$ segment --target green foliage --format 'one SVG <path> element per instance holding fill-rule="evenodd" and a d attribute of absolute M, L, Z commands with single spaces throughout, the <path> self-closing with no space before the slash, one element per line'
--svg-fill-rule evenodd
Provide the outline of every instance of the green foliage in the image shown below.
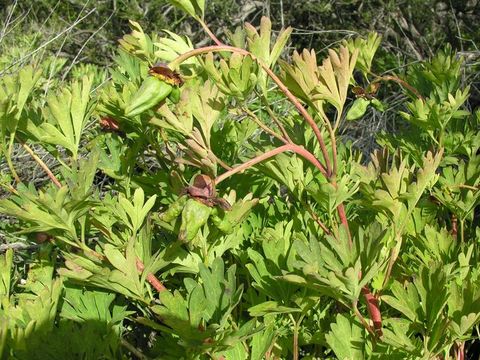
<path fill-rule="evenodd" d="M 371 71 L 381 39 L 375 34 L 346 41 L 318 62 L 315 50 L 295 52 L 290 60 L 279 60 L 292 31 L 289 27 L 274 38 L 270 19 L 262 18 L 259 31 L 250 23 L 229 35 L 230 43 L 194 49 L 192 39 L 168 31 L 168 37 L 146 34 L 138 22 L 131 21 L 131 33 L 123 37 L 107 81 L 103 69 L 78 67 L 72 80 L 44 92 L 48 63 L 27 66 L 0 79 L 1 154 L 6 163 L 0 178 L 5 194 L 0 201 L 0 212 L 14 220 L 6 227 L 10 235 L 0 255 L 0 357 L 11 359 L 90 358 L 227 359 L 441 359 L 465 357 L 466 344 L 477 342 L 480 313 L 478 217 L 480 166 L 478 134 L 480 111 L 467 108 L 470 88 L 461 81 L 461 60 L 448 48 L 430 60 L 408 66 L 404 75 L 375 76 Z M 396 119 L 412 131 L 378 136 L 379 149 L 366 161 L 342 138 L 343 121 L 363 117 L 370 105 L 381 108 L 391 100 L 377 92 L 379 83 L 391 80 L 403 86 L 402 108 Z M 45 182 L 26 182 L 12 153 L 20 144 L 48 176 Z M 204 1 L 183 0 L 170 2 L 206 27 Z M 50 168 L 38 154 L 38 148 L 59 164 Z M 351 102 L 350 91 L 359 76 L 368 86 L 353 88 L 357 98 Z"/>

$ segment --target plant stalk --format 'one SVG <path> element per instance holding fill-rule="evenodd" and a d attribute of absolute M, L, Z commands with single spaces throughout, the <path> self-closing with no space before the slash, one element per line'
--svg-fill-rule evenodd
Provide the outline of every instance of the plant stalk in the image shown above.
<path fill-rule="evenodd" d="M 253 166 L 254 165 L 270 158 L 284 152 L 289 151 L 295 152 L 310 162 L 322 172 L 322 174 L 326 175 L 326 170 L 320 162 L 307 150 L 297 145 L 293 144 L 287 144 L 266 152 L 242 164 L 237 166 L 226 172 L 218 176 L 215 180 L 215 185 L 221 182 L 227 178 L 235 174 L 245 170 Z"/>
<path fill-rule="evenodd" d="M 59 188 L 63 187 L 62 186 L 60 182 L 49 168 L 43 161 L 26 143 L 22 143 L 22 146 L 37 163 L 45 172 L 52 182 Z"/>
<path fill-rule="evenodd" d="M 203 19 L 202 19 L 199 17 L 195 17 L 195 18 L 200 24 L 209 37 L 214 41 L 216 45 L 220 46 L 224 45 L 216 36 L 210 29 Z"/>

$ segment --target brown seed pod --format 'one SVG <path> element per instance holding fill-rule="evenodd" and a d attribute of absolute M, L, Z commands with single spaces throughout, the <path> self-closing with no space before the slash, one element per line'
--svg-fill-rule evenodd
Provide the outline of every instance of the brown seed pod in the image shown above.
<path fill-rule="evenodd" d="M 118 121 L 110 117 L 102 117 L 99 122 L 101 127 L 104 131 L 118 132 L 120 131 L 120 127 L 119 126 Z"/>
<path fill-rule="evenodd" d="M 182 86 L 184 82 L 178 73 L 170 69 L 167 64 L 163 63 L 157 63 L 149 69 L 149 74 L 156 77 L 161 80 L 173 86 Z"/>
<path fill-rule="evenodd" d="M 53 237 L 50 235 L 46 233 L 43 232 L 39 232 L 35 234 L 35 239 L 34 241 L 38 244 L 42 244 L 46 242 L 51 240 Z"/>
<path fill-rule="evenodd" d="M 200 174 L 195 177 L 194 181 L 192 186 L 186 187 L 183 191 L 184 194 L 188 194 L 192 198 L 210 207 L 218 206 L 223 209 L 227 211 L 231 209 L 231 205 L 225 199 L 217 197 L 214 182 L 208 175 Z"/>
<path fill-rule="evenodd" d="M 352 88 L 352 92 L 356 95 L 357 98 L 364 98 L 368 100 L 375 98 L 376 94 L 377 93 L 380 86 L 380 83 L 376 82 L 377 83 L 372 83 L 368 85 L 365 89 L 359 86 L 356 86 Z"/>

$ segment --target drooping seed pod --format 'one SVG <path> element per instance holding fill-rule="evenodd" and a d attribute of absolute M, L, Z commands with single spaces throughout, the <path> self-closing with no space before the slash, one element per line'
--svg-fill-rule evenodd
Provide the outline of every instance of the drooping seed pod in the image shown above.
<path fill-rule="evenodd" d="M 125 108 L 125 116 L 135 116 L 155 106 L 169 96 L 173 102 L 178 102 L 180 95 L 179 87 L 184 84 L 179 74 L 169 68 L 167 64 L 159 63 L 152 66 L 149 70 L 149 76 L 146 78 L 137 92 L 132 98 L 130 104 Z"/>
<path fill-rule="evenodd" d="M 136 116 L 152 108 L 158 104 L 163 100 L 171 93 L 173 86 L 153 76 L 148 76 L 143 82 L 139 89 L 133 96 L 129 104 L 125 109 L 125 116 Z"/>
<path fill-rule="evenodd" d="M 168 223 L 176 218 L 181 214 L 184 207 L 189 197 L 185 196 L 180 196 L 176 201 L 171 204 L 167 210 L 159 215 L 160 220 L 161 220 Z"/>
<path fill-rule="evenodd" d="M 193 240 L 202 226 L 206 224 L 211 212 L 211 208 L 208 206 L 194 199 L 189 199 L 185 205 L 182 212 L 182 222 L 179 233 L 179 240 L 183 242 L 189 242 Z"/>

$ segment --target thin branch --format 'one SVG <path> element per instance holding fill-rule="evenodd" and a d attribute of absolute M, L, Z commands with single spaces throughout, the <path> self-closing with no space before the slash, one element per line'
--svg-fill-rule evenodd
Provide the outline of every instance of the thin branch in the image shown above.
<path fill-rule="evenodd" d="M 310 162 L 321 171 L 324 176 L 326 176 L 326 170 L 320 162 L 307 150 L 297 145 L 293 144 L 287 144 L 266 152 L 236 167 L 232 168 L 233 169 L 222 174 L 215 179 L 215 184 L 217 184 L 229 177 L 235 174 L 243 171 L 251 167 L 256 164 L 275 156 L 281 153 L 289 151 L 295 152 Z"/>
<path fill-rule="evenodd" d="M 8 66 L 4 68 L 0 75 L 2 75 L 7 72 L 7 70 L 20 63 L 31 56 L 35 54 L 45 47 L 47 46 L 58 38 L 72 29 L 89 16 L 97 10 L 96 7 L 92 9 L 88 12 L 88 13 L 61 32 L 52 38 L 36 48 L 36 49 L 25 55 L 21 58 L 13 62 Z"/>
<path fill-rule="evenodd" d="M 44 163 L 42 159 L 36 155 L 36 154 L 26 143 L 22 143 L 23 148 L 25 149 L 38 164 L 45 172 L 47 175 L 51 180 L 58 188 L 62 188 L 62 184 L 60 182 L 45 163 Z"/>
<path fill-rule="evenodd" d="M 208 26 L 201 18 L 197 17 L 196 18 L 196 19 L 200 24 L 204 30 L 208 35 L 216 44 L 216 45 L 220 46 L 224 45 L 216 36 L 210 29 Z"/>
<path fill-rule="evenodd" d="M 321 220 L 318 216 L 313 210 L 309 204 L 305 201 L 301 199 L 298 200 L 301 202 L 301 203 L 309 213 L 312 218 L 321 228 L 325 233 L 325 234 L 329 235 L 331 233 L 330 232 L 326 226 Z"/>
<path fill-rule="evenodd" d="M 140 360 L 148 360 L 149 358 L 145 355 L 138 349 L 131 344 L 126 340 L 123 338 L 122 337 L 120 341 L 122 345 L 123 346 L 129 351 L 137 358 Z"/>
<path fill-rule="evenodd" d="M 249 116 L 250 116 L 253 121 L 266 132 L 279 140 L 285 144 L 291 143 L 286 139 L 278 134 L 263 123 L 262 122 L 256 115 L 256 114 L 247 108 L 242 106 L 242 110 Z"/>
<path fill-rule="evenodd" d="M 70 62 L 70 66 L 68 68 L 64 73 L 62 77 L 63 82 L 66 78 L 68 74 L 76 63 L 77 60 L 80 55 L 88 43 L 95 35 L 101 31 L 110 20 L 113 16 L 115 12 L 112 12 L 110 15 L 101 26 L 96 29 L 83 43 L 81 47 L 77 53 L 74 59 Z"/>
<path fill-rule="evenodd" d="M 230 170 L 233 168 L 227 164 L 222 160 L 216 156 L 213 152 L 210 153 L 214 156 L 217 163 L 226 170 Z"/>

